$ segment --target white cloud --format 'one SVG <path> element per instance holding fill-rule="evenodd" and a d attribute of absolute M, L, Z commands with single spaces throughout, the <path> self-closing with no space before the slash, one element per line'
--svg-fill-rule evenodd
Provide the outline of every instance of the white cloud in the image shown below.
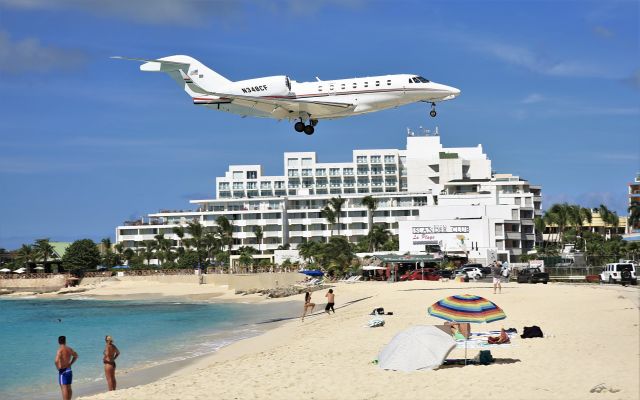
<path fill-rule="evenodd" d="M 545 100 L 544 96 L 538 93 L 532 93 L 525 97 L 521 102 L 521 103 L 526 104 L 532 104 L 539 103 Z"/>
<path fill-rule="evenodd" d="M 614 35 L 612 31 L 602 26 L 598 25 L 593 28 L 593 32 L 598 36 L 607 39 L 612 38 Z"/>
<path fill-rule="evenodd" d="M 57 48 L 43 45 L 37 38 L 27 38 L 15 41 L 12 40 L 7 32 L 0 31 L 0 71 L 11 73 L 38 72 L 44 72 L 55 69 L 77 68 L 85 62 L 86 58 L 82 52 L 75 50 Z"/>
<path fill-rule="evenodd" d="M 635 70 L 630 76 L 622 80 L 622 81 L 630 86 L 635 89 L 640 90 L 640 69 Z"/>

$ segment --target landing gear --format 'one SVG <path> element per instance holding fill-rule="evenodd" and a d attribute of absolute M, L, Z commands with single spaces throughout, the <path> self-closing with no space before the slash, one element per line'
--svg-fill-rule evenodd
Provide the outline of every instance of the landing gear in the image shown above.
<path fill-rule="evenodd" d="M 436 117 L 437 113 L 435 109 L 436 104 L 432 102 L 431 105 L 432 107 L 430 113 L 429 113 L 431 117 Z"/>
<path fill-rule="evenodd" d="M 296 122 L 294 125 L 294 129 L 298 132 L 303 132 L 307 135 L 312 135 L 315 131 L 314 127 L 318 124 L 318 120 L 316 119 L 309 119 L 309 125 L 305 124 L 301 118 L 301 121 Z"/>

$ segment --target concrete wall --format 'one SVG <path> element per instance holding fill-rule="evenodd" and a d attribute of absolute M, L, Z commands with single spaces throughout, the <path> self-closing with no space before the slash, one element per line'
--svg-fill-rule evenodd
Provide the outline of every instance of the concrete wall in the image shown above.
<path fill-rule="evenodd" d="M 16 291 L 29 292 L 51 292 L 56 291 L 64 287 L 66 280 L 66 275 L 56 275 L 50 278 L 28 279 L 0 279 L 0 288 Z"/>

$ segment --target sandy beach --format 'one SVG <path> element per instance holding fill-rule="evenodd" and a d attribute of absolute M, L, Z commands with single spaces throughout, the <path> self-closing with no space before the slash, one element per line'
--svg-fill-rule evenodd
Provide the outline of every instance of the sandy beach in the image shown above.
<path fill-rule="evenodd" d="M 393 284 L 370 282 L 351 284 L 339 283 L 334 286 L 337 307 L 335 315 L 324 315 L 325 291 L 314 292 L 312 300 L 317 303 L 315 313 L 304 321 L 292 320 L 260 336 L 237 342 L 151 383 L 84 398 L 89 399 L 301 399 L 412 399 L 425 398 L 474 399 L 640 399 L 640 337 L 637 287 L 555 284 L 542 285 L 506 284 L 501 294 L 494 294 L 490 284 L 414 281 Z M 511 347 L 490 349 L 497 362 L 487 366 L 447 366 L 437 370 L 406 373 L 383 370 L 373 363 L 380 349 L 397 333 L 410 326 L 440 324 L 441 320 L 426 314 L 427 306 L 447 296 L 467 293 L 486 297 L 504 309 L 507 319 L 490 324 L 472 325 L 473 332 L 514 327 L 521 333 L 523 326 L 539 325 L 545 334 L 544 338 L 516 339 Z M 90 291 L 82 295 L 133 295 L 137 293 L 161 293 L 163 284 L 147 285 L 138 282 L 115 284 Z M 378 306 L 395 313 L 385 317 L 385 327 L 366 328 L 370 311 Z M 184 285 L 171 288 L 171 295 L 188 295 L 194 289 Z M 293 298 L 269 300 L 253 295 L 242 297 L 254 301 L 289 301 Z M 462 358 L 464 350 L 454 349 L 448 358 Z M 218 298 L 238 298 L 230 293 L 221 293 Z M 605 390 L 591 390 L 602 383 Z M 469 357 L 474 356 L 478 350 L 469 350 Z M 302 296 L 294 296 L 300 303 L 302 310 Z"/>

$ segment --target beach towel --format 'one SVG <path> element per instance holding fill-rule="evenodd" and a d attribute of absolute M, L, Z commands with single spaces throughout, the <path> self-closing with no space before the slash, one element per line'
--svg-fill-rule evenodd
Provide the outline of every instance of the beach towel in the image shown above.
<path fill-rule="evenodd" d="M 499 348 L 512 347 L 514 344 L 514 342 L 517 338 L 517 334 L 511 332 L 507 332 L 511 343 L 496 344 L 492 344 L 488 343 L 488 338 L 494 336 L 500 335 L 500 331 L 490 331 L 486 332 L 475 332 L 471 333 L 469 339 L 465 342 L 465 340 L 456 340 L 456 348 L 464 349 L 466 344 L 466 349 L 478 349 Z"/>

